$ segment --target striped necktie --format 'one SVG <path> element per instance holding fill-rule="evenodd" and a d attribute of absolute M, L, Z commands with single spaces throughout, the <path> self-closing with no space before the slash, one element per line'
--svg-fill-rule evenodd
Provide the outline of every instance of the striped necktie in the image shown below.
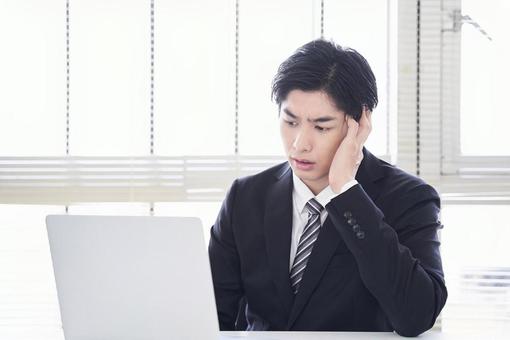
<path fill-rule="evenodd" d="M 303 231 L 298 244 L 297 250 L 290 273 L 291 285 L 295 295 L 297 293 L 303 276 L 304 271 L 313 248 L 313 246 L 318 237 L 321 225 L 320 217 L 320 213 L 324 208 L 313 198 L 306 203 L 306 207 L 308 211 L 308 221 Z"/>

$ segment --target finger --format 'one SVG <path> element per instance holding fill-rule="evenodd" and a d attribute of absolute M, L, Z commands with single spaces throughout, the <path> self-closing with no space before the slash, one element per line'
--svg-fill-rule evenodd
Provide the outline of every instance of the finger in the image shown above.
<path fill-rule="evenodd" d="M 345 116 L 344 119 L 344 121 L 342 125 L 341 132 L 342 139 L 346 137 L 348 131 L 348 127 L 347 116 Z"/>
<path fill-rule="evenodd" d="M 347 118 L 347 122 L 348 128 L 346 138 L 355 139 L 358 133 L 359 125 L 351 116 L 348 116 Z"/>
<path fill-rule="evenodd" d="M 371 121 L 371 111 L 365 108 L 364 108 L 361 119 L 360 120 L 358 133 L 356 138 L 359 144 L 362 145 L 365 143 L 371 131 L 372 126 Z"/>

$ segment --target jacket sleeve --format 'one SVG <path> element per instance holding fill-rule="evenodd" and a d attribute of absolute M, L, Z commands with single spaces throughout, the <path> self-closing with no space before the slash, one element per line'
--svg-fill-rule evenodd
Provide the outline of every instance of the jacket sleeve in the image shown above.
<path fill-rule="evenodd" d="M 210 231 L 209 253 L 216 303 L 220 327 L 220 330 L 235 330 L 235 323 L 239 308 L 240 301 L 244 294 L 241 279 L 239 258 L 234 237 L 233 224 L 232 218 L 236 193 L 237 179 L 230 188 L 222 205 L 218 216 Z"/>
<path fill-rule="evenodd" d="M 444 305 L 447 297 L 439 249 L 440 243 L 436 232 L 442 226 L 439 220 L 440 201 L 436 191 L 429 185 L 422 183 L 393 199 L 387 204 L 392 209 L 385 209 L 389 215 L 387 219 L 381 210 L 374 203 L 359 184 L 331 200 L 326 206 L 330 218 L 356 260 L 362 281 L 377 300 L 397 333 L 403 336 L 416 336 L 431 328 Z M 383 197 L 377 201 L 391 198 Z"/>

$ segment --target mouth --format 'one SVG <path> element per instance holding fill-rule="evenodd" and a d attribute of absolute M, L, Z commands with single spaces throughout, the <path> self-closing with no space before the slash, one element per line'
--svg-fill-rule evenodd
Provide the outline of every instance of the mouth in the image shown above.
<path fill-rule="evenodd" d="M 297 169 L 302 170 L 312 170 L 315 164 L 316 163 L 309 160 L 303 159 L 299 159 L 291 157 L 291 159 Z"/>
<path fill-rule="evenodd" d="M 308 164 L 313 164 L 315 163 L 311 161 L 306 159 L 300 159 L 292 157 L 290 158 L 293 160 L 301 163 Z"/>

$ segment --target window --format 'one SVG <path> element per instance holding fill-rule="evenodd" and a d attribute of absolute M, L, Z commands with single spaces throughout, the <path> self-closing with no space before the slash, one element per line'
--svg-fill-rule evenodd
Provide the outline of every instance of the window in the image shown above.
<path fill-rule="evenodd" d="M 492 1 L 489 6 L 473 0 L 462 0 L 461 6 L 463 15 L 461 33 L 461 61 L 460 88 L 461 92 L 460 117 L 461 154 L 472 156 L 510 156 L 510 135 L 506 132 L 510 124 L 510 116 L 505 114 L 504 101 L 506 94 L 506 85 L 510 76 L 510 66 L 508 62 L 510 58 L 510 48 L 507 43 L 507 33 L 510 26 L 505 19 L 510 7 L 507 1 Z"/>
<path fill-rule="evenodd" d="M 506 128 L 510 121 L 501 104 L 507 78 L 510 74 L 510 69 L 507 62 L 510 52 L 506 43 L 506 36 L 509 26 L 504 16 L 508 9 L 508 3 L 504 1 L 491 1 L 490 6 L 471 0 L 447 0 L 445 8 L 445 18 L 448 14 L 443 31 L 443 45 L 442 70 L 444 94 L 441 100 L 443 108 L 443 161 L 442 170 L 445 175 L 453 175 L 452 181 L 470 178 L 478 182 L 477 191 L 484 191 L 492 195 L 498 194 L 506 196 L 509 190 L 507 186 L 498 187 L 493 180 L 503 181 L 510 173 L 510 142 Z"/>
<path fill-rule="evenodd" d="M 164 156 L 174 156 L 233 155 L 235 147 L 235 95 L 236 91 L 235 74 L 235 22 L 236 14 L 234 1 L 228 0 L 214 1 L 195 0 L 191 1 L 156 1 L 154 7 L 154 154 Z M 148 107 L 138 114 L 148 117 Z M 150 136 L 146 130 L 145 141 Z M 148 3 L 142 2 L 146 8 Z"/>
<path fill-rule="evenodd" d="M 396 3 L 371 0 L 341 4 L 334 1 L 303 0 L 290 2 L 225 0 L 212 3 L 208 1 L 176 2 L 68 1 L 64 4 L 56 0 L 42 4 L 34 0 L 3 2 L 1 35 L 7 46 L 1 64 L 4 71 L 0 86 L 7 100 L 0 102 L 0 175 L 5 184 L 0 190 L 2 202 L 67 204 L 72 202 L 119 201 L 153 202 L 157 201 L 220 200 L 234 178 L 259 171 L 284 159 L 278 128 L 276 106 L 270 99 L 271 81 L 279 64 L 299 46 L 322 35 L 344 45 L 358 48 L 371 63 L 378 80 L 380 103 L 374 113 L 374 131 L 367 142 L 367 147 L 387 161 L 392 161 L 390 144 L 394 130 L 389 128 L 396 76 L 394 28 L 390 28 L 389 17 L 395 15 Z M 370 35 L 363 28 L 364 23 L 355 19 L 361 16 L 376 28 Z"/>
<path fill-rule="evenodd" d="M 48 1 L 44 3 L 37 1 L 1 1 L 0 6 L 0 37 L 3 46 L 0 58 L 0 90 L 2 97 L 0 104 L 0 156 L 61 156 L 65 154 L 66 67 L 65 38 L 65 16 L 65 9 L 61 1 Z"/>

